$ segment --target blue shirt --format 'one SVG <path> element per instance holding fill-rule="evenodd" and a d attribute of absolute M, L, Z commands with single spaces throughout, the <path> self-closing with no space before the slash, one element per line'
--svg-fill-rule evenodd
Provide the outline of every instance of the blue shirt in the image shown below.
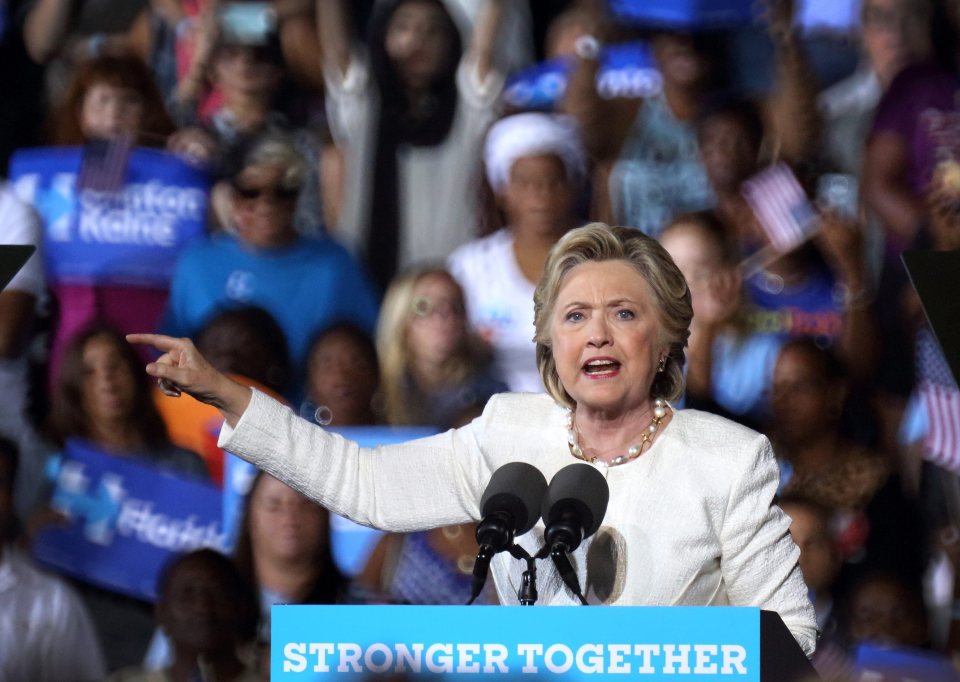
<path fill-rule="evenodd" d="M 373 334 L 378 312 L 378 300 L 371 283 L 344 247 L 330 239 L 299 237 L 291 245 L 270 249 L 254 249 L 234 236 L 222 233 L 196 240 L 182 252 L 174 271 L 167 308 L 160 324 L 161 331 L 174 336 L 193 336 L 212 315 L 230 307 L 257 306 L 269 312 L 285 332 L 298 384 L 304 381 L 308 346 L 317 333 L 333 324 L 349 322 Z"/>
<path fill-rule="evenodd" d="M 784 289 L 780 283 L 775 287 L 770 286 L 762 272 L 746 280 L 746 288 L 748 299 L 748 327 L 752 333 L 771 335 L 785 340 L 800 337 L 812 337 L 823 347 L 833 346 L 842 334 L 843 308 L 834 279 L 827 269 L 815 269 L 798 285 Z"/>

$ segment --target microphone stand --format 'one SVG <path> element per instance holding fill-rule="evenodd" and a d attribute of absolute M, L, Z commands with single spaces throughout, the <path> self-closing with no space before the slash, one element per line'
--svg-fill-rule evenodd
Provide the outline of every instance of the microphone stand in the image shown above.
<path fill-rule="evenodd" d="M 543 549 L 542 552 L 546 550 L 553 561 L 565 584 L 574 594 L 579 600 L 582 605 L 586 606 L 588 603 L 582 593 L 577 576 L 570 562 L 568 555 L 566 546 L 561 543 L 557 543 Z"/>
<path fill-rule="evenodd" d="M 526 562 L 527 569 L 522 573 L 520 586 L 517 593 L 519 603 L 523 606 L 534 606 L 538 598 L 536 583 L 537 574 L 536 561 L 550 556 L 565 584 L 578 599 L 582 605 L 588 605 L 579 585 L 578 579 L 568 557 L 567 545 L 563 541 L 543 546 L 533 557 L 522 547 L 514 543 L 506 550 L 515 558 Z M 474 568 L 473 591 L 467 605 L 472 604 L 481 592 L 485 581 L 488 567 L 496 551 L 491 545 L 483 543 L 480 547 Z"/>
<path fill-rule="evenodd" d="M 510 554 L 515 558 L 526 561 L 527 568 L 523 573 L 521 579 L 521 585 L 518 591 L 518 599 L 521 606 L 533 606 L 538 598 L 538 594 L 536 586 L 536 566 L 535 561 L 539 556 L 533 557 L 521 546 L 514 544 L 509 549 Z"/>

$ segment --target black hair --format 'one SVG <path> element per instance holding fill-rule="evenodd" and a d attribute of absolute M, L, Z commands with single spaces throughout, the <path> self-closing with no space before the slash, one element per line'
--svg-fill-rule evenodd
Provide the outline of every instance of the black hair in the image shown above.
<path fill-rule="evenodd" d="M 832 349 L 823 347 L 810 337 L 798 337 L 788 340 L 782 347 L 781 354 L 789 350 L 795 350 L 803 353 L 811 360 L 816 371 L 827 381 L 848 380 L 848 374 L 844 365 Z"/>
<path fill-rule="evenodd" d="M 330 512 L 321 506 L 325 516 L 323 545 L 318 562 L 316 580 L 300 603 L 307 604 L 336 604 L 346 591 L 348 581 L 335 562 L 330 541 Z M 245 502 L 234 550 L 234 561 L 242 576 L 251 584 L 257 584 L 250 516 L 251 503 L 255 492 L 267 474 L 260 470 L 253 480 Z"/>
<path fill-rule="evenodd" d="M 463 53 L 463 42 L 458 28 L 445 4 L 440 0 L 385 0 L 375 5 L 368 25 L 367 38 L 371 69 L 379 89 L 381 106 L 380 126 L 394 126 L 406 133 L 409 142 L 418 145 L 435 145 L 444 140 L 452 125 L 457 102 L 456 72 Z M 418 119 L 411 117 L 408 111 L 408 100 L 403 91 L 403 86 L 385 46 L 387 32 L 392 17 L 401 6 L 411 2 L 435 5 L 440 10 L 450 43 L 450 52 L 431 88 L 435 103 L 430 112 Z"/>
<path fill-rule="evenodd" d="M 259 382 L 279 393 L 283 393 L 291 382 L 293 375 L 292 364 L 285 332 L 273 316 L 265 309 L 255 306 L 230 307 L 215 313 L 207 319 L 196 336 L 197 346 L 202 349 L 205 335 L 220 324 L 237 324 L 255 335 L 269 355 L 269 363 L 264 376 L 253 376 L 250 367 L 217 367 L 220 371 L 240 374 Z"/>
<path fill-rule="evenodd" d="M 765 135 L 763 118 L 757 106 L 753 101 L 729 91 L 722 90 L 710 93 L 704 99 L 696 120 L 696 126 L 699 132 L 709 122 L 718 118 L 730 118 L 741 127 L 748 136 L 753 147 L 759 151 Z"/>
<path fill-rule="evenodd" d="M 158 602 L 166 599 L 174 573 L 183 566 L 195 562 L 208 566 L 219 576 L 218 585 L 222 586 L 237 609 L 239 615 L 236 624 L 236 632 L 240 641 L 249 641 L 256 637 L 259 620 L 260 602 L 256 589 L 243 575 L 235 563 L 228 556 L 209 548 L 203 548 L 175 556 L 164 565 L 158 577 L 157 586 Z"/>
<path fill-rule="evenodd" d="M 0 435 L 0 460 L 5 461 L 10 471 L 10 485 L 12 490 L 18 472 L 20 460 L 20 454 L 18 445 L 13 440 Z"/>
<path fill-rule="evenodd" d="M 344 322 L 327 327 L 315 334 L 310 343 L 307 358 L 311 357 L 319 345 L 330 337 L 339 334 L 344 336 L 352 343 L 360 349 L 364 357 L 370 362 L 376 377 L 376 385 L 380 380 L 380 373 L 378 356 L 374 340 L 369 334 L 355 324 Z"/>

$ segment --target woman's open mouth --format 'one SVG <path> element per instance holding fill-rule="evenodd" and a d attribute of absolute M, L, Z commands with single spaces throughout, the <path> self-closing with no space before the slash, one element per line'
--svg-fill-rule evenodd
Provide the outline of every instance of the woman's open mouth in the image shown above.
<path fill-rule="evenodd" d="M 606 378 L 616 376 L 619 372 L 621 367 L 621 363 L 611 358 L 595 358 L 586 362 L 582 367 L 582 372 L 587 376 L 593 378 Z"/>

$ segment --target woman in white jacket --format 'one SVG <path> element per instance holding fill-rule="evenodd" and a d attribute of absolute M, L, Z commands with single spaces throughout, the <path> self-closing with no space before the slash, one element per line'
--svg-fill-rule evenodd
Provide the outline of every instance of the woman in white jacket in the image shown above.
<path fill-rule="evenodd" d="M 607 479 L 611 499 L 601 529 L 572 554 L 573 564 L 590 602 L 617 605 L 752 605 L 777 611 L 808 655 L 815 647 L 815 620 L 797 562 L 799 551 L 788 536 L 788 519 L 773 503 L 779 473 L 766 437 L 712 415 L 670 407 L 682 389 L 683 351 L 692 314 L 689 290 L 682 275 L 659 243 L 637 231 L 595 223 L 569 232 L 555 245 L 535 294 L 537 358 L 547 394 L 504 394 L 492 398 L 482 416 L 466 427 L 402 445 L 367 450 L 304 421 L 271 399 L 241 386 L 213 370 L 188 340 L 135 334 L 130 342 L 153 344 L 165 354 L 146 368 L 171 391 L 184 391 L 220 408 L 227 420 L 219 443 L 341 514 L 382 529 L 408 531 L 480 519 L 479 499 L 494 470 L 511 461 L 527 461 L 549 477 L 578 459 L 592 463 Z M 501 554 L 492 563 L 500 600 L 511 604 L 520 584 L 520 564 Z M 551 565 L 538 574 L 541 604 L 577 604 Z M 540 524 L 517 541 L 529 551 L 541 545 L 543 528 Z"/>

